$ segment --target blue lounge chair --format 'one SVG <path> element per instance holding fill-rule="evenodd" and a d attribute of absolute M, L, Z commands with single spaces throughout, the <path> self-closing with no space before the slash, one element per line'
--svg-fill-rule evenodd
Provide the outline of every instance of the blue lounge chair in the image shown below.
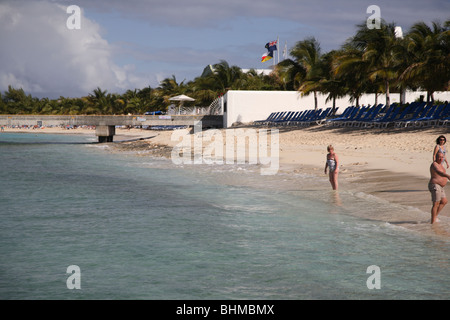
<path fill-rule="evenodd" d="M 426 112 L 421 115 L 421 117 L 417 118 L 412 121 L 412 125 L 416 126 L 420 126 L 420 123 L 427 120 L 434 114 L 437 109 L 438 106 L 436 105 L 431 105 L 431 106 Z"/>
<path fill-rule="evenodd" d="M 272 118 L 268 120 L 264 120 L 261 124 L 266 125 L 270 125 L 271 122 L 277 119 L 279 119 L 283 116 L 284 112 L 277 112 Z"/>
<path fill-rule="evenodd" d="M 402 113 L 398 119 L 394 119 L 394 123 L 395 127 L 399 127 L 405 123 L 407 121 L 417 116 L 423 108 L 425 105 L 425 103 L 415 102 L 411 102 L 408 106 Z M 408 116 L 410 114 L 412 115 L 409 119 Z"/>
<path fill-rule="evenodd" d="M 287 112 L 280 112 L 277 117 L 271 120 L 266 123 L 267 125 L 271 125 L 275 122 L 273 121 L 276 121 L 283 119 L 286 116 Z"/>
<path fill-rule="evenodd" d="M 330 123 L 334 126 L 340 126 L 342 122 L 352 119 L 353 119 L 360 109 L 359 107 L 353 106 L 352 106 L 350 111 L 345 115 L 344 114 L 340 117 L 336 118 L 330 120 Z"/>
<path fill-rule="evenodd" d="M 441 105 L 443 106 L 442 111 L 438 114 L 435 113 L 432 117 L 433 118 L 429 120 L 426 125 L 431 126 L 438 126 L 441 119 L 443 119 L 449 116 L 450 110 L 450 104 L 446 104 L 448 105 Z"/>
<path fill-rule="evenodd" d="M 348 106 L 344 111 L 339 117 L 333 118 L 326 120 L 325 124 L 327 125 L 331 125 L 335 124 L 333 122 L 341 118 L 346 117 L 352 111 L 354 107 L 352 106 Z M 337 108 L 336 111 L 335 110 L 334 115 L 336 114 Z"/>
<path fill-rule="evenodd" d="M 294 125 L 298 125 L 304 121 L 306 121 L 306 119 L 310 117 L 310 116 L 314 110 L 307 110 L 302 114 L 303 115 L 291 123 Z"/>
<path fill-rule="evenodd" d="M 255 125 L 259 125 L 269 121 L 275 118 L 278 113 L 277 112 L 273 112 L 264 120 L 257 120 L 252 123 Z"/>
<path fill-rule="evenodd" d="M 352 126 L 357 127 L 363 127 L 361 126 L 367 127 L 365 126 L 376 118 L 380 112 L 383 106 L 383 104 L 379 104 L 379 105 L 373 107 L 367 111 L 365 116 L 358 121 L 354 121 L 352 125 Z"/>
<path fill-rule="evenodd" d="M 302 120 L 297 123 L 297 125 L 304 126 L 309 125 L 309 122 L 316 117 L 318 112 L 321 112 L 321 109 L 317 110 L 311 109 L 308 113 Z"/>
<path fill-rule="evenodd" d="M 354 116 L 350 118 L 347 120 L 343 120 L 345 121 L 341 122 L 341 126 L 346 126 L 351 127 L 354 121 L 359 121 L 363 115 L 367 112 L 368 108 L 369 107 L 361 107 L 361 109 L 353 115 Z"/>
<path fill-rule="evenodd" d="M 325 109 L 316 120 L 315 119 L 316 124 L 320 125 L 323 124 L 327 117 L 331 114 L 332 110 L 332 108 L 330 107 L 326 109 Z"/>
<path fill-rule="evenodd" d="M 289 122 L 296 118 L 300 112 L 293 112 L 290 116 L 285 119 L 282 120 L 277 123 L 280 125 L 285 125 L 289 124 Z"/>
<path fill-rule="evenodd" d="M 442 113 L 444 110 L 445 105 L 441 105 L 437 106 L 436 105 L 432 107 L 434 110 L 432 112 L 430 111 L 429 115 L 426 117 L 419 119 L 415 122 L 415 126 L 422 127 L 431 125 L 431 123 L 432 121 L 440 118 Z"/>
<path fill-rule="evenodd" d="M 276 125 L 282 123 L 280 122 L 288 121 L 294 114 L 294 112 L 292 111 L 285 113 L 285 116 L 280 119 L 274 120 L 272 121 L 272 125 Z"/>
<path fill-rule="evenodd" d="M 438 126 L 444 127 L 442 126 L 447 126 L 450 120 L 450 104 L 447 104 L 446 108 L 446 112 L 441 117 L 438 121 Z"/>
<path fill-rule="evenodd" d="M 422 103 L 417 106 L 417 107 L 410 118 L 406 118 L 401 120 L 395 121 L 395 127 L 406 127 L 422 115 L 428 111 L 430 106 L 426 106 L 426 104 Z"/>
<path fill-rule="evenodd" d="M 382 106 L 376 117 L 369 121 L 364 124 L 364 127 L 368 128 L 375 127 L 379 127 L 382 122 L 387 121 L 390 117 L 394 109 L 394 105 L 389 105 L 391 106 Z"/>
<path fill-rule="evenodd" d="M 313 123 L 316 123 L 322 114 L 323 113 L 326 111 L 321 109 L 317 109 L 319 110 L 315 110 L 313 114 L 308 120 L 303 123 L 301 123 L 305 126 L 309 126 Z"/>
<path fill-rule="evenodd" d="M 294 114 L 294 116 L 291 120 L 286 123 L 286 125 L 291 125 L 297 121 L 303 116 L 306 111 L 304 111 L 306 110 L 298 112 L 295 116 Z"/>
<path fill-rule="evenodd" d="M 396 121 L 403 121 L 409 113 L 412 113 L 415 107 L 413 105 L 409 105 L 404 108 L 399 117 L 396 116 L 401 112 L 402 107 L 399 106 L 392 109 L 392 114 L 388 117 L 382 121 L 379 122 L 378 126 L 381 127 L 387 127 L 392 124 L 393 125 L 394 125 Z"/>

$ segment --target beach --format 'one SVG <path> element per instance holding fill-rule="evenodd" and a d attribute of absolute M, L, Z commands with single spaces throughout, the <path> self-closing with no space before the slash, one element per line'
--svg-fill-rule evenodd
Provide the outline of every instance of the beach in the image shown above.
<path fill-rule="evenodd" d="M 277 127 L 279 134 L 279 173 L 288 174 L 297 174 L 302 173 L 314 175 L 323 179 L 328 177 L 324 173 L 325 160 L 327 152 L 326 148 L 329 144 L 333 145 L 340 161 L 339 192 L 351 189 L 366 193 L 396 204 L 415 208 L 427 214 L 431 208 L 431 198 L 427 187 L 433 150 L 437 136 L 448 133 L 446 128 L 389 128 L 385 129 L 343 128 L 335 128 L 324 126 L 313 126 L 306 128 Z M 137 151 L 143 155 L 171 158 L 171 149 L 182 141 L 173 137 L 173 131 L 164 131 L 133 129 L 116 129 L 115 143 L 110 144 L 113 151 Z M 82 134 L 95 136 L 95 130 L 81 128 L 68 130 L 59 128 L 25 129 L 17 129 L 5 128 L 5 132 L 48 133 L 59 134 Z M 417 222 L 405 217 L 400 212 L 395 216 L 385 216 L 381 217 L 387 222 L 404 226 L 417 228 Z M 437 223 L 440 234 L 450 235 L 447 223 Z M 450 219 L 450 206 L 446 206 L 439 216 Z M 328 182 L 317 188 L 318 193 L 331 187 Z M 218 129 L 225 136 L 231 129 Z M 245 130 L 250 129 L 259 130 L 259 128 L 249 127 L 238 128 Z M 419 222 L 425 225 L 427 221 L 423 220 Z M 209 144 L 203 143 L 203 149 Z"/>

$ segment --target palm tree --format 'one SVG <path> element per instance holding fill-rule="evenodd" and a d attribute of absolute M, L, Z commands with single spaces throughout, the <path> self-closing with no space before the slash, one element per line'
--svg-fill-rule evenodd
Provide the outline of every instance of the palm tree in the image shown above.
<path fill-rule="evenodd" d="M 205 69 L 201 76 L 188 83 L 187 90 L 196 100 L 200 105 L 208 105 L 215 99 L 229 90 L 235 90 L 248 89 L 249 79 L 246 74 L 242 72 L 241 68 L 237 66 L 230 66 L 227 61 L 221 60 L 220 62 L 206 68 Z"/>
<path fill-rule="evenodd" d="M 164 103 L 168 105 L 170 104 L 169 98 L 175 95 L 185 94 L 187 86 L 184 82 L 184 80 L 180 83 L 177 82 L 175 75 L 171 75 L 173 76 L 170 78 L 166 78 L 160 82 L 160 84 L 158 88 L 160 92 L 159 94 L 163 99 Z"/>
<path fill-rule="evenodd" d="M 400 60 L 398 54 L 401 50 L 401 41 L 395 36 L 395 24 L 387 24 L 383 21 L 379 29 L 368 29 L 366 24 L 360 25 L 356 35 L 350 41 L 351 45 L 362 52 L 361 60 L 366 64 L 367 70 L 367 77 L 371 82 L 375 82 L 379 81 L 383 83 L 386 96 L 386 106 L 390 105 L 390 86 L 397 81 L 399 76 L 399 70 Z"/>
<path fill-rule="evenodd" d="M 336 52 L 333 58 L 332 67 L 335 78 L 343 84 L 344 90 L 350 97 L 351 102 L 355 101 L 357 106 L 359 106 L 359 97 L 366 91 L 368 84 L 368 80 L 367 76 L 368 72 L 368 64 L 363 58 L 363 52 L 355 47 L 351 44 L 348 43 L 343 46 L 341 50 Z"/>
<path fill-rule="evenodd" d="M 110 97 L 108 96 L 107 91 L 108 90 L 101 90 L 101 88 L 97 87 L 98 88 L 94 89 L 92 93 L 91 93 L 87 96 L 87 100 L 90 106 L 89 111 L 89 113 L 94 113 L 98 114 L 107 113 L 110 111 L 109 101 L 108 101 Z"/>
<path fill-rule="evenodd" d="M 223 60 L 213 66 L 213 73 L 209 76 L 215 81 L 215 85 L 216 89 L 224 93 L 231 89 L 240 89 L 240 85 L 239 81 L 243 78 L 243 73 L 241 69 L 237 66 L 230 66 L 227 61 Z"/>
<path fill-rule="evenodd" d="M 275 67 L 275 72 L 283 86 L 284 90 L 298 90 L 299 87 L 306 74 L 306 70 L 298 61 L 291 59 L 286 59 L 278 63 Z"/>
<path fill-rule="evenodd" d="M 320 45 L 315 38 L 312 37 L 305 40 L 298 42 L 291 51 L 290 54 L 296 58 L 300 65 L 302 65 L 306 73 L 302 83 L 298 89 L 298 90 L 303 92 L 304 95 L 308 95 L 309 93 L 313 92 L 314 96 L 315 110 L 318 110 L 317 93 L 320 89 L 320 81 L 323 77 L 323 72 L 321 60 L 321 50 Z"/>
<path fill-rule="evenodd" d="M 333 63 L 335 56 L 339 53 L 336 51 L 331 51 L 326 54 L 322 55 L 321 60 L 323 76 L 320 82 L 320 88 L 323 93 L 328 95 L 325 102 L 333 101 L 332 109 L 333 115 L 336 108 L 336 100 L 337 98 L 345 96 L 346 92 L 345 83 L 341 80 L 337 78 L 334 72 L 333 67 Z"/>
<path fill-rule="evenodd" d="M 443 26 L 437 22 L 433 22 L 431 27 L 423 22 L 419 22 L 413 25 L 406 37 L 407 53 L 409 57 L 409 64 L 400 77 L 405 82 L 421 87 L 427 91 L 427 102 L 433 101 L 433 92 L 447 89 L 449 84 L 450 78 L 450 19 Z"/>
<path fill-rule="evenodd" d="M 8 91 L 5 91 L 3 97 L 3 101 L 7 104 L 8 108 L 12 114 L 28 114 L 32 112 L 33 108 L 33 104 L 38 100 L 33 98 L 30 94 L 27 96 L 23 89 L 14 89 L 10 84 L 8 87 Z"/>
<path fill-rule="evenodd" d="M 323 77 L 323 72 L 321 62 L 321 53 L 320 44 L 312 37 L 299 42 L 290 50 L 290 54 L 294 59 L 286 59 L 279 63 L 275 68 L 277 74 L 284 86 L 288 90 L 300 90 L 305 96 L 312 92 L 314 93 L 315 109 L 318 109 L 317 98 L 317 92 L 320 91 L 320 86 L 319 82 Z"/>

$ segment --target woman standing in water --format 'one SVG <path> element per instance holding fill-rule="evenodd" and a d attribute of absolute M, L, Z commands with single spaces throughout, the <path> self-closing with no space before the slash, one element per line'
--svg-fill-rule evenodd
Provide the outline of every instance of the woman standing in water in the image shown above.
<path fill-rule="evenodd" d="M 443 153 L 444 157 L 444 161 L 447 169 L 449 168 L 449 163 L 448 163 L 446 154 L 447 152 L 446 145 L 445 147 L 446 140 L 445 136 L 441 135 L 436 140 L 436 145 L 433 152 L 433 163 L 436 159 L 436 154 L 439 152 Z"/>
<path fill-rule="evenodd" d="M 327 148 L 328 153 L 327 155 L 325 167 L 324 172 L 327 173 L 327 168 L 329 168 L 329 179 L 333 190 L 337 190 L 338 188 L 338 178 L 339 166 L 338 157 L 336 153 L 334 151 L 334 147 L 330 144 Z"/>

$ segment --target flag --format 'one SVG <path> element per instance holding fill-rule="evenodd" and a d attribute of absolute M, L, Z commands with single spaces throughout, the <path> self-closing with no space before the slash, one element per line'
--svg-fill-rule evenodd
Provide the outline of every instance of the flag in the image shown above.
<path fill-rule="evenodd" d="M 277 49 L 277 41 L 270 41 L 272 42 L 268 42 L 265 46 L 266 49 L 270 52 L 276 51 Z"/>
<path fill-rule="evenodd" d="M 264 53 L 262 56 L 261 62 L 265 62 L 273 58 L 273 51 L 269 51 L 271 52 Z"/>

